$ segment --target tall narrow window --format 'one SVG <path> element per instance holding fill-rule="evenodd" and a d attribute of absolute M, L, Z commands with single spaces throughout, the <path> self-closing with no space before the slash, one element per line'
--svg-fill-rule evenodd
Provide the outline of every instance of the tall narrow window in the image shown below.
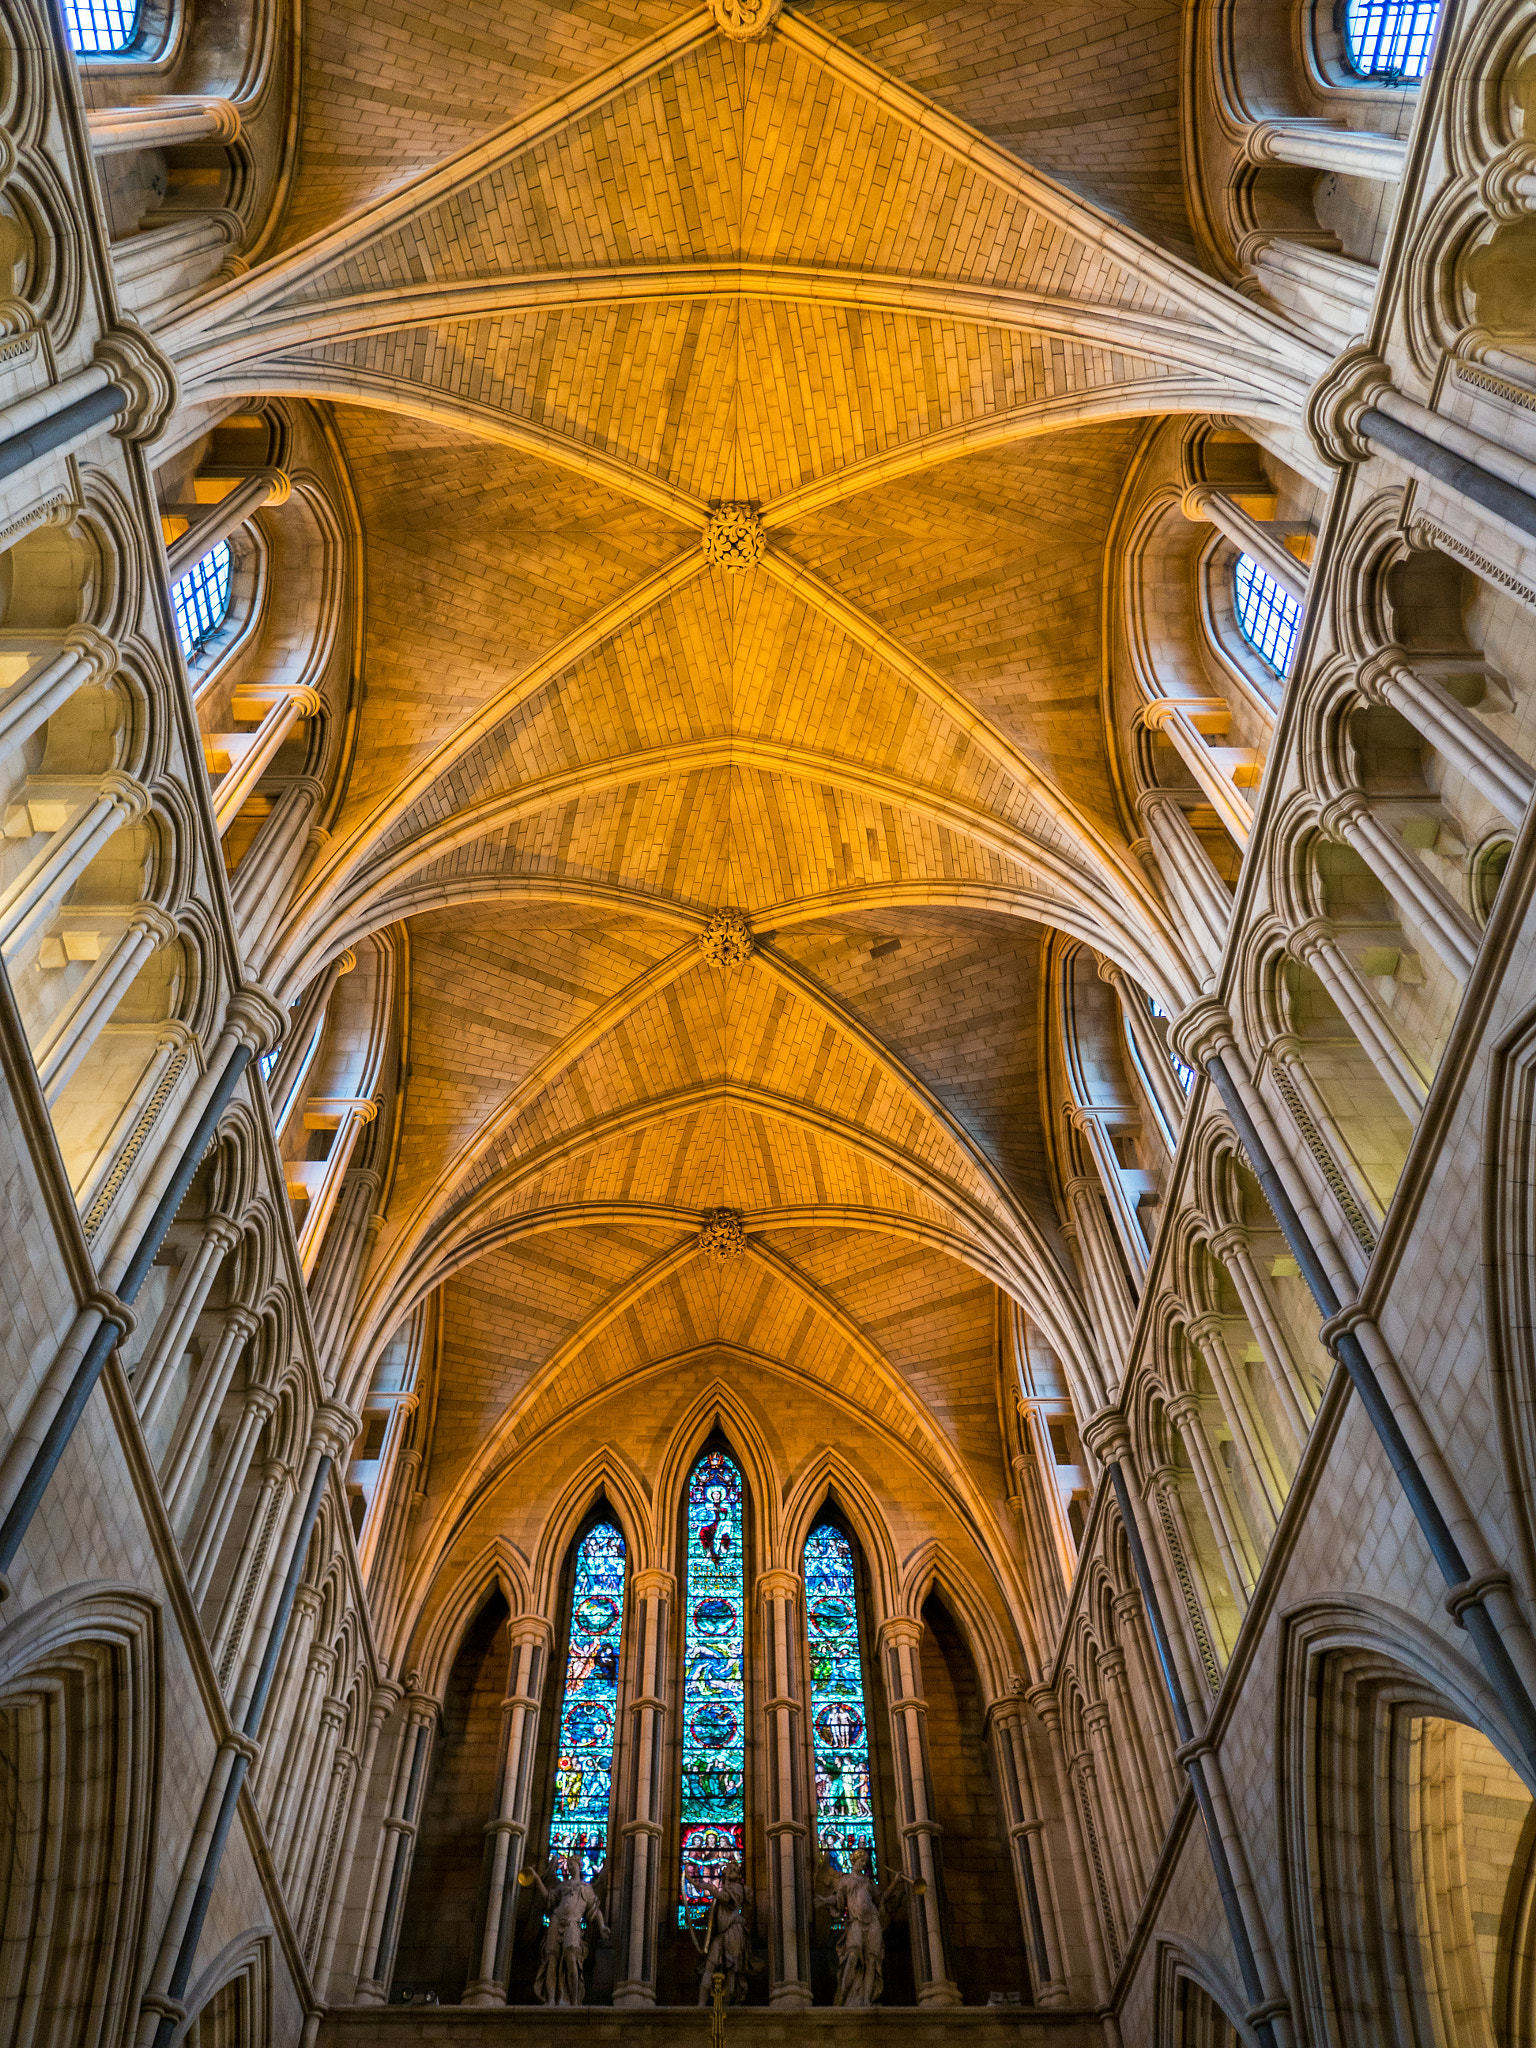
<path fill-rule="evenodd" d="M 1168 1057 L 1183 1091 L 1187 1095 L 1191 1091 L 1195 1077 L 1194 1069 L 1177 1055 L 1172 1048 L 1167 1047 Z M 1147 1001 L 1149 1013 L 1156 1019 L 1166 1019 L 1169 1014 L 1157 998 L 1148 996 Z"/>
<path fill-rule="evenodd" d="M 171 597 L 178 635 L 184 657 L 190 659 L 218 628 L 228 613 L 231 593 L 230 581 L 231 555 L 227 542 L 220 541 L 196 562 L 172 588 Z"/>
<path fill-rule="evenodd" d="M 130 47 L 138 33 L 139 0 L 65 0 L 65 23 L 71 46 L 76 53 L 84 55 L 105 55 L 121 53 Z"/>
<path fill-rule="evenodd" d="M 853 1852 L 864 1849 L 874 1869 L 874 1832 L 868 1724 L 860 1649 L 857 1589 L 851 1546 L 834 1524 L 822 1523 L 807 1538 L 804 1555 L 818 1846 L 839 1869 L 848 1870 Z"/>
<path fill-rule="evenodd" d="M 1239 555 L 1233 576 L 1237 617 L 1243 634 L 1269 666 L 1282 678 L 1289 676 L 1302 614 L 1301 605 L 1248 554 Z"/>
<path fill-rule="evenodd" d="M 744 1585 L 741 1473 L 726 1452 L 707 1450 L 694 1466 L 688 1485 L 682 1719 L 681 1845 L 680 1920 L 701 1920 L 720 1872 L 732 1857 L 744 1860 L 745 1806 Z"/>
<path fill-rule="evenodd" d="M 1351 67 L 1360 76 L 1377 80 L 1417 81 L 1428 68 L 1439 11 L 1439 0 L 1347 0 L 1345 11 L 1346 46 Z"/>
<path fill-rule="evenodd" d="M 598 1522 L 578 1547 L 570 1614 L 569 1645 L 560 1722 L 550 1854 L 579 1857 L 583 1877 L 590 1880 L 606 1859 L 610 1815 L 618 1682 L 618 1665 L 624 1606 L 625 1547 L 620 1531 L 609 1522 Z"/>

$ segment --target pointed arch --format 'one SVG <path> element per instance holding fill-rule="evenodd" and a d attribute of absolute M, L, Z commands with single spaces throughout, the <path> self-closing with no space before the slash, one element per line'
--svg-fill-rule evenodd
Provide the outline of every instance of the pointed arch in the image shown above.
<path fill-rule="evenodd" d="M 418 1608 L 402 1619 L 400 1639 L 406 1650 L 399 1661 L 401 1668 L 413 1663 L 419 1674 L 419 1689 L 442 1701 L 450 1670 L 466 1633 L 488 1598 L 499 1592 L 511 1613 L 524 1612 L 528 1596 L 527 1563 L 506 1539 L 498 1533 L 455 1575 L 446 1562 L 440 1564 Z M 443 1586 L 443 1603 L 431 1614 L 426 1613 L 433 1596 Z"/>
<path fill-rule="evenodd" d="M 589 1455 L 565 1484 L 547 1514 L 529 1575 L 530 1609 L 555 1622 L 560 1579 L 571 1546 L 583 1524 L 603 1499 L 625 1542 L 630 1565 L 634 1572 L 651 1568 L 654 1522 L 652 1492 L 640 1469 L 620 1446 L 607 1442 Z"/>

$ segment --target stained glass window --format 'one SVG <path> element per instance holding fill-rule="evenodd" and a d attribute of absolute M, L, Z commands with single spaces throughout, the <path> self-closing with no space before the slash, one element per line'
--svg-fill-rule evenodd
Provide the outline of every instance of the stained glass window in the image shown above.
<path fill-rule="evenodd" d="M 610 1812 L 618 1685 L 618 1665 L 624 1602 L 625 1546 L 619 1529 L 601 1521 L 586 1535 L 578 1548 L 570 1618 L 569 1645 L 559 1731 L 550 1854 L 579 1856 L 583 1876 L 589 1881 L 605 1862 Z"/>
<path fill-rule="evenodd" d="M 70 43 L 75 52 L 85 55 L 116 54 L 128 49 L 135 39 L 138 28 L 138 0 L 65 0 L 64 15 Z"/>
<path fill-rule="evenodd" d="M 804 1555 L 818 1846 L 839 1869 L 848 1870 L 854 1850 L 866 1850 L 874 1870 L 874 1830 L 867 1714 L 860 1653 L 857 1591 L 851 1547 L 841 1532 L 831 1524 L 821 1524 L 807 1538 Z"/>
<path fill-rule="evenodd" d="M 229 609 L 231 555 L 227 542 L 220 541 L 197 561 L 172 587 L 171 598 L 178 633 L 184 657 L 190 658 L 222 623 Z"/>
<path fill-rule="evenodd" d="M 1301 604 L 1250 556 L 1242 553 L 1237 560 L 1234 579 L 1237 616 L 1244 635 L 1270 667 L 1281 677 L 1289 676 L 1302 614 Z"/>
<path fill-rule="evenodd" d="M 726 1452 L 712 1449 L 701 1456 L 690 1475 L 687 1505 L 687 1551 L 683 1665 L 680 1920 L 702 1920 L 718 1874 L 733 1856 L 744 1861 L 745 1718 L 744 1675 L 744 1570 L 742 1548 L 742 1478 Z"/>
<path fill-rule="evenodd" d="M 1349 0 L 1344 13 L 1349 62 L 1358 75 L 1372 79 L 1414 81 L 1421 78 L 1428 67 L 1439 10 L 1439 0 Z"/>

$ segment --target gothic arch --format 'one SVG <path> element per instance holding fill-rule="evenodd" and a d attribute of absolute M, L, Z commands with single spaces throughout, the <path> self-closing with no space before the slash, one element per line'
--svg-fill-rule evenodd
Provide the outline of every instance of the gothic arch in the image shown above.
<path fill-rule="evenodd" d="M 829 1499 L 846 1519 L 859 1544 L 870 1577 L 872 1631 L 897 1611 L 900 1567 L 885 1516 L 868 1484 L 839 1448 L 824 1445 L 789 1483 L 781 1515 L 782 1549 L 771 1563 L 798 1574 L 806 1541 Z"/>
<path fill-rule="evenodd" d="M 440 1562 L 419 1599 L 412 1602 L 408 1590 L 395 1625 L 396 1640 L 402 1645 L 400 1667 L 410 1666 L 419 1673 L 417 1688 L 441 1702 L 452 1666 L 466 1632 L 488 1599 L 499 1592 L 512 1615 L 527 1611 L 530 1597 L 526 1562 L 506 1539 L 498 1535 L 456 1571 L 447 1560 Z"/>
<path fill-rule="evenodd" d="M 581 1527 L 603 1499 L 624 1540 L 628 1570 L 633 1573 L 651 1568 L 655 1509 L 645 1477 L 620 1448 L 608 1443 L 592 1453 L 545 1512 L 542 1531 L 529 1574 L 530 1597 L 534 1610 L 558 1627 L 556 1603 L 567 1557 Z"/>

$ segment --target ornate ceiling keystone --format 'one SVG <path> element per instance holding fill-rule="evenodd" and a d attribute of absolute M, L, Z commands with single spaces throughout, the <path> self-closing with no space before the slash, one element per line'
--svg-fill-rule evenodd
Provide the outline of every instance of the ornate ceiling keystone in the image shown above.
<path fill-rule="evenodd" d="M 702 538 L 703 553 L 711 564 L 732 573 L 741 573 L 753 567 L 761 560 L 766 548 L 766 534 L 761 520 L 754 506 L 743 503 L 729 503 L 716 508 L 711 514 Z"/>
<path fill-rule="evenodd" d="M 710 0 L 711 13 L 721 32 L 736 40 L 748 40 L 766 31 L 778 15 L 783 0 Z"/>
<path fill-rule="evenodd" d="M 706 961 L 716 966 L 740 966 L 751 956 L 754 950 L 754 942 L 747 919 L 737 911 L 721 911 L 712 916 L 699 935 L 700 949 Z"/>
<path fill-rule="evenodd" d="M 742 1212 L 728 1208 L 717 1208 L 705 1212 L 699 1236 L 699 1249 L 717 1262 L 723 1263 L 740 1255 L 745 1243 Z"/>

